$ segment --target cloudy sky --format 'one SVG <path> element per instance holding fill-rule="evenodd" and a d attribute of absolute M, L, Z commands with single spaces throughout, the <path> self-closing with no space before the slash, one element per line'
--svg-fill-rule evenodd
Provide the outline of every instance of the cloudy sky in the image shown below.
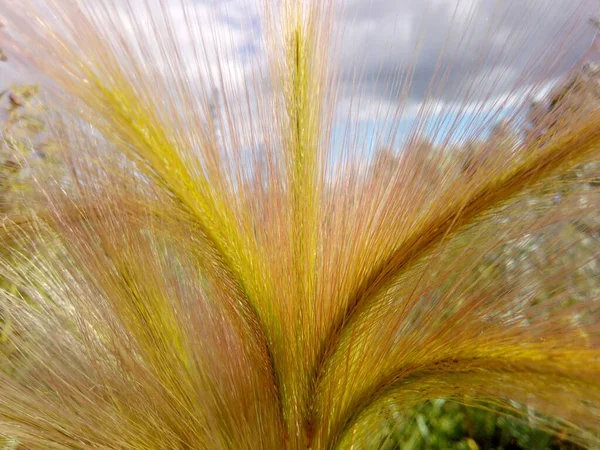
<path fill-rule="evenodd" d="M 594 35 L 594 28 L 585 21 L 597 14 L 599 2 L 595 1 L 560 0 L 431 0 L 422 2 L 411 0 L 349 0 L 342 20 L 346 30 L 343 43 L 342 62 L 345 71 L 356 65 L 365 65 L 363 81 L 366 89 L 381 101 L 398 97 L 400 88 L 392 82 L 397 74 L 415 62 L 409 98 L 417 103 L 425 97 L 435 72 L 449 70 L 444 81 L 433 79 L 433 85 L 443 84 L 437 92 L 428 94 L 450 103 L 459 99 L 480 101 L 481 97 L 496 96 L 513 90 L 516 84 L 522 87 L 528 82 L 537 83 L 548 80 L 569 69 L 587 49 Z M 468 93 L 461 89 L 467 86 L 477 87 Z"/>
<path fill-rule="evenodd" d="M 353 117 L 368 124 L 402 107 L 401 116 L 407 120 L 416 115 L 424 104 L 446 117 L 457 103 L 472 105 L 473 113 L 481 114 L 481 107 L 496 111 L 498 103 L 518 102 L 530 94 L 533 86 L 544 88 L 576 64 L 589 47 L 596 31 L 588 19 L 598 16 L 600 0 L 343 0 L 343 7 L 336 9 L 335 30 L 343 30 L 333 58 L 339 69 L 341 84 L 339 109 L 346 112 L 355 107 Z M 267 50 L 261 43 L 264 32 L 261 16 L 260 0 L 182 0 L 164 0 L 190 76 L 200 78 L 219 73 L 218 62 L 229 86 L 243 89 L 263 66 Z M 141 30 L 131 23 L 126 4 L 133 5 L 137 21 L 145 23 L 143 8 L 135 9 L 143 0 L 109 0 L 113 9 L 121 11 L 124 17 L 119 27 L 143 40 L 153 41 L 152 29 Z M 0 86 L 23 78 L 11 66 L 3 63 L 0 67 Z M 168 63 L 157 58 L 155 63 L 168 70 Z M 190 28 L 190 10 L 195 20 Z"/>

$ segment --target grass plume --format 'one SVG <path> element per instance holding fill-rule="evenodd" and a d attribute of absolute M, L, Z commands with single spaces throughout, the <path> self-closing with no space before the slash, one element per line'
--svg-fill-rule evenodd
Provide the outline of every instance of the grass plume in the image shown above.
<path fill-rule="evenodd" d="M 592 45 L 550 93 L 549 107 L 534 118 L 527 99 L 564 65 L 570 49 L 586 35 L 580 28 L 587 0 L 580 0 L 559 14 L 554 40 L 527 57 L 523 43 L 535 37 L 535 25 L 524 23 L 509 37 L 491 23 L 483 47 L 472 47 L 474 10 L 458 6 L 419 104 L 410 111 L 419 55 L 428 37 L 421 31 L 412 54 L 384 82 L 367 69 L 343 66 L 343 17 L 353 4 L 285 0 L 261 4 L 258 24 L 247 24 L 254 50 L 240 49 L 232 30 L 219 28 L 216 8 L 202 3 L 153 0 L 23 0 L 22 5 L 0 0 L 10 25 L 2 31 L 8 51 L 41 76 L 47 109 L 44 118 L 61 170 L 31 169 L 33 190 L 20 205 L 2 211 L 0 267 L 0 434 L 26 449 L 373 449 L 380 440 L 373 434 L 391 406 L 404 409 L 434 398 L 449 398 L 466 405 L 495 405 L 512 416 L 524 413 L 515 403 L 535 408 L 538 427 L 584 445 L 600 445 L 600 333 L 597 162 L 600 151 L 600 115 L 595 80 L 581 81 L 595 52 Z M 455 61 L 466 50 L 474 53 L 464 83 Z M 362 115 L 373 112 L 375 126 L 361 133 Z M 369 80 L 386 92 L 383 98 L 368 94 Z M 527 62 L 516 75 L 506 70 L 516 60 Z M 519 3 L 498 5 L 500 19 Z"/>

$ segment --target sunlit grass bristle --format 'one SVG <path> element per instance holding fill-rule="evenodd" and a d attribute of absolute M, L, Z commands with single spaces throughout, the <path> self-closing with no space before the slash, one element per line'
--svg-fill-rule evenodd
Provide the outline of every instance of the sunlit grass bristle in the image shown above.
<path fill-rule="evenodd" d="M 421 29 L 411 53 L 390 73 L 346 64 L 348 36 L 339 28 L 352 10 L 352 2 L 265 1 L 244 3 L 243 15 L 222 28 L 223 12 L 210 2 L 151 0 L 0 0 L 8 25 L 1 31 L 9 53 L 38 75 L 47 112 L 44 138 L 53 144 L 59 169 L 27 166 L 29 190 L 0 200 L 0 436 L 23 449 L 368 449 L 388 440 L 378 435 L 390 407 L 406 409 L 439 397 L 482 409 L 490 405 L 519 420 L 535 409 L 535 426 L 583 446 L 600 446 L 600 310 L 598 158 L 600 154 L 600 118 L 593 46 L 565 73 L 567 48 L 589 36 L 579 27 L 589 0 L 579 0 L 566 8 L 548 7 L 558 27 L 547 47 L 530 56 L 524 43 L 536 41 L 536 26 L 523 23 L 509 36 L 492 20 L 519 7 L 519 1 L 499 2 L 482 41 L 473 36 L 474 9 L 458 7 L 449 31 Z M 413 90 L 421 50 L 429 51 L 428 33 L 447 33 L 433 70 L 415 107 Z M 550 92 L 540 113 L 530 108 L 530 100 L 542 87 Z M 560 73 L 564 80 L 549 87 L 543 83 Z M 240 46 L 238 32 L 253 45 Z M 456 68 L 469 63 L 467 77 Z"/>

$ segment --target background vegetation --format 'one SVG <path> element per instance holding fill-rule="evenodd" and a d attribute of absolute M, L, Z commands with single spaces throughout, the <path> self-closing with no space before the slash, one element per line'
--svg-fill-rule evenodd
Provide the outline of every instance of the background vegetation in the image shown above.
<path fill-rule="evenodd" d="M 310 10 L 289 1 L 268 25 L 285 38 L 271 63 L 272 79 L 281 91 L 252 118 L 250 132 L 228 99 L 234 94 L 222 85 L 223 111 L 207 99 L 186 109 L 188 78 L 178 71 L 173 98 L 156 100 L 167 82 L 145 66 L 119 62 L 119 52 L 133 51 L 91 21 L 77 43 L 54 36 L 45 45 L 64 52 L 40 63 L 75 105 L 72 111 L 60 96 L 47 98 L 68 110 L 58 118 L 41 106 L 38 86 L 14 87 L 1 93 L 3 111 L 0 189 L 0 211 L 3 223 L 1 324 L 0 432 L 6 437 L 5 448 L 310 448 L 569 449 L 598 444 L 600 287 L 598 189 L 600 69 L 586 60 L 560 82 L 542 102 L 523 108 L 488 132 L 472 132 L 467 140 L 433 142 L 421 133 L 401 151 L 383 145 L 363 164 L 338 160 L 331 179 L 325 176 L 331 76 L 323 47 L 330 25 L 327 8 Z M 266 136 L 266 152 L 254 147 L 243 162 L 239 150 L 259 130 Z M 163 29 L 158 44 L 169 62 L 178 67 L 175 48 Z M 72 5 L 59 10 L 68 28 L 79 15 Z M 79 53 L 104 56 L 103 61 L 77 59 Z M 22 29 L 33 39 L 45 34 L 42 29 Z"/>

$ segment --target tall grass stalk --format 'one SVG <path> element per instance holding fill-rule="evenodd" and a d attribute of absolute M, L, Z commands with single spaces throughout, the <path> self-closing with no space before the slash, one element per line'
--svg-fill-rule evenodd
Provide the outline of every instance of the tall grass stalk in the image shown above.
<path fill-rule="evenodd" d="M 152 0 L 0 0 L 8 25 L 3 35 L 9 52 L 39 74 L 50 112 L 47 116 L 48 136 L 62 159 L 62 172 L 33 171 L 35 194 L 3 216 L 0 307 L 0 434 L 26 449 L 370 449 L 383 440 L 375 433 L 390 407 L 407 409 L 430 399 L 447 398 L 472 406 L 493 404 L 518 417 L 524 404 L 536 409 L 535 426 L 584 445 L 600 445 L 600 311 L 598 279 L 584 278 L 598 263 L 598 237 L 573 232 L 573 225 L 596 220 L 600 199 L 581 170 L 600 156 L 600 112 L 557 105 L 536 121 L 528 122 L 528 95 L 561 68 L 581 35 L 585 0 L 563 9 L 553 41 L 525 59 L 527 43 L 535 37 L 535 24 L 522 23 L 512 36 L 503 35 L 491 20 L 487 38 L 474 36 L 458 17 L 451 26 L 416 115 L 409 112 L 420 53 L 433 29 L 422 30 L 414 52 L 390 78 L 371 133 L 360 133 L 361 115 L 370 109 L 369 69 L 342 65 L 344 4 L 289 0 L 265 2 L 251 38 L 256 50 L 249 54 L 230 45 L 233 31 L 219 28 L 214 9 L 201 3 Z M 455 57 L 473 51 L 468 79 L 457 86 Z M 501 119 L 514 135 L 510 140 L 488 137 L 489 127 Z M 511 78 L 505 67 L 526 59 L 520 74 Z M 571 70 L 576 73 L 593 48 Z M 439 101 L 449 88 L 451 100 Z M 467 164 L 459 158 L 470 148 Z M 564 257 L 583 247 L 576 258 Z"/>

